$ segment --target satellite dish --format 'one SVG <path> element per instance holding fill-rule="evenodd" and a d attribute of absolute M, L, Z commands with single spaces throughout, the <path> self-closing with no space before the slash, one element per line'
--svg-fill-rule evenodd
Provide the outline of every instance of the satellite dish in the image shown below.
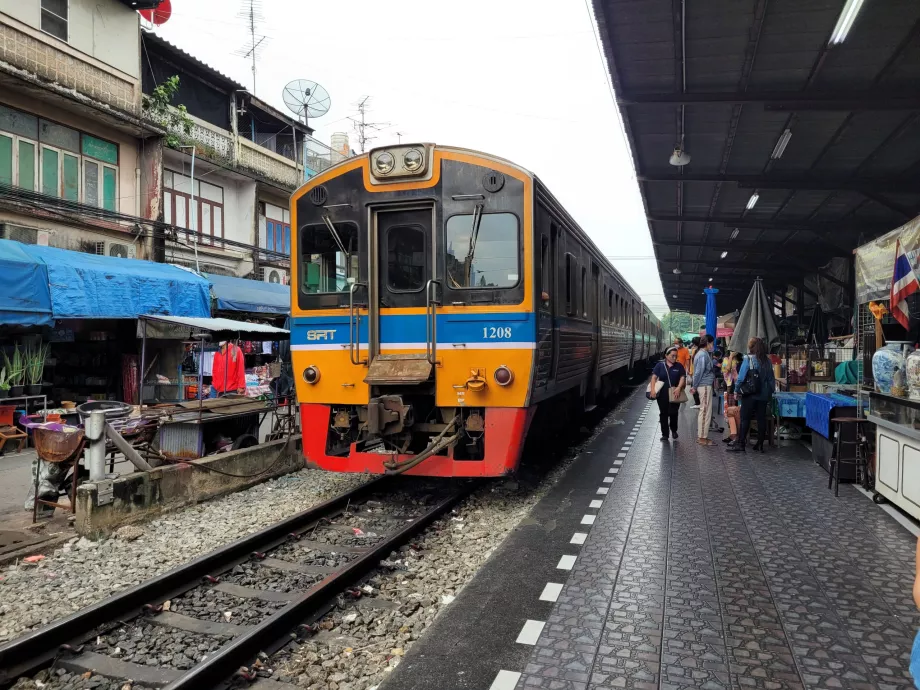
<path fill-rule="evenodd" d="M 290 82 L 284 87 L 282 96 L 285 104 L 291 112 L 295 113 L 299 117 L 303 117 L 306 123 L 311 118 L 317 118 L 328 112 L 331 104 L 331 97 L 324 87 L 313 81 L 303 79 L 299 79 Z"/>
<path fill-rule="evenodd" d="M 170 19 L 172 10 L 170 0 L 164 0 L 154 9 L 138 10 L 139 14 L 146 20 L 155 25 L 160 25 L 164 24 Z"/>

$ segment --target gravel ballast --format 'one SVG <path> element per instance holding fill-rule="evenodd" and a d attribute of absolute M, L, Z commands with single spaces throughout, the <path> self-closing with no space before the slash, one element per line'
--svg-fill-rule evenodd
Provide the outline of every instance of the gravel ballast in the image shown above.
<path fill-rule="evenodd" d="M 20 563 L 0 568 L 0 643 L 13 639 L 26 631 L 42 626 L 190 560 L 200 555 L 317 504 L 367 481 L 366 475 L 329 473 L 318 470 L 303 470 L 258 485 L 247 490 L 159 517 L 141 526 L 130 526 L 118 531 L 123 535 L 96 542 L 83 538 L 73 540 L 35 564 Z"/>

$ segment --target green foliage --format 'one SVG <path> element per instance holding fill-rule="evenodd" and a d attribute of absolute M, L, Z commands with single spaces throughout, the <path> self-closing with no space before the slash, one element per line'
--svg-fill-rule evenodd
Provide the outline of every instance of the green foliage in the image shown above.
<path fill-rule="evenodd" d="M 7 372 L 6 366 L 0 369 L 0 390 L 8 390 L 11 386 Z"/>
<path fill-rule="evenodd" d="M 665 332 L 671 331 L 676 337 L 686 332 L 698 332 L 701 325 L 705 323 L 705 316 L 698 314 L 690 314 L 686 312 L 669 312 L 662 317 L 662 327 Z"/>
<path fill-rule="evenodd" d="M 186 107 L 182 105 L 171 107 L 172 101 L 179 88 L 180 79 L 175 74 L 156 87 L 152 94 L 143 96 L 143 108 L 146 115 L 149 119 L 165 127 L 167 131 L 166 145 L 172 148 L 177 148 L 182 144 L 183 138 L 190 136 L 194 123 L 188 115 Z"/>
<path fill-rule="evenodd" d="M 17 386 L 22 385 L 25 375 L 25 364 L 18 344 L 14 347 L 13 357 L 11 360 L 5 351 L 3 354 L 4 367 L 8 374 L 8 378 L 10 386 Z"/>
<path fill-rule="evenodd" d="M 49 352 L 50 346 L 40 343 L 36 346 L 27 345 L 24 352 L 23 361 L 25 370 L 26 380 L 30 385 L 41 385 L 43 376 L 45 363 Z"/>

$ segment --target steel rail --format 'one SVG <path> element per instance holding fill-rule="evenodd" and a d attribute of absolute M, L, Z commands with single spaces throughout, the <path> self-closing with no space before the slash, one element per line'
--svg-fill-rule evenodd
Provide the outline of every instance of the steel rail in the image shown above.
<path fill-rule="evenodd" d="M 299 599 L 245 633 L 235 638 L 191 669 L 179 679 L 166 686 L 165 690 L 198 690 L 222 687 L 240 671 L 249 671 L 242 665 L 256 658 L 259 653 L 276 646 L 279 641 L 296 639 L 292 632 L 300 624 L 348 586 L 376 567 L 381 559 L 421 531 L 465 497 L 475 488 L 476 483 L 472 482 L 466 487 L 442 501 L 429 511 L 369 550 L 366 554 L 316 584 Z"/>
<path fill-rule="evenodd" d="M 220 573 L 250 558 L 254 551 L 267 551 L 289 540 L 292 535 L 309 529 L 319 520 L 343 509 L 350 503 L 380 489 L 390 479 L 383 477 L 366 483 L 327 501 L 201 556 L 195 559 L 0 646 L 0 687 L 10 686 L 20 677 L 50 664 L 63 644 L 77 645 L 95 634 L 98 629 L 117 621 L 133 618 L 142 614 L 146 605 L 158 603 L 199 586 L 203 577 Z"/>

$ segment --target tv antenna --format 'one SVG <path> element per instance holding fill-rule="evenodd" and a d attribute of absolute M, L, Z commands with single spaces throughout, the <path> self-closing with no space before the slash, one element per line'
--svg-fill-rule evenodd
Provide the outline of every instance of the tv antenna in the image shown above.
<path fill-rule="evenodd" d="M 377 137 L 367 134 L 367 130 L 377 131 L 390 126 L 390 123 L 383 122 L 377 123 L 372 123 L 366 122 L 366 114 L 368 107 L 369 96 L 365 96 L 357 105 L 358 111 L 358 117 L 348 117 L 353 121 L 355 130 L 358 134 L 358 140 L 361 152 L 365 152 L 365 144 L 370 141 Z"/>
<path fill-rule="evenodd" d="M 309 119 L 320 117 L 329 111 L 332 99 L 326 89 L 313 80 L 298 79 L 288 83 L 284 88 L 282 93 L 283 101 L 290 111 L 303 119 L 305 125 L 309 126 Z"/>
<path fill-rule="evenodd" d="M 246 44 L 233 53 L 236 55 L 252 61 L 253 87 L 252 95 L 256 95 L 256 66 L 261 47 L 268 37 L 264 35 L 260 35 L 257 31 L 264 19 L 261 9 L 261 0 L 243 0 L 241 8 L 237 16 L 245 20 L 250 37 Z"/>

